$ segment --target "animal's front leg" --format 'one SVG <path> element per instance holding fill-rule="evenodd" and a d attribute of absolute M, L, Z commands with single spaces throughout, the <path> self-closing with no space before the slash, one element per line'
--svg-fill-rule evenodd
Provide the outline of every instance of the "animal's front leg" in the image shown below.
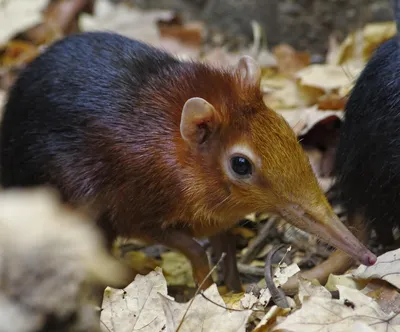
<path fill-rule="evenodd" d="M 235 236 L 229 231 L 224 231 L 214 236 L 210 237 L 210 242 L 217 259 L 221 257 L 222 253 L 225 252 L 226 254 L 225 258 L 222 263 L 222 267 L 224 280 L 225 284 L 229 290 L 236 292 L 241 292 L 243 291 L 239 273 L 237 266 L 236 253 L 236 245 Z"/>
<path fill-rule="evenodd" d="M 205 290 L 213 284 L 212 276 L 206 278 L 210 271 L 208 258 L 205 250 L 196 240 L 185 232 L 180 230 L 171 230 L 169 229 L 164 231 L 162 235 L 154 237 L 153 240 L 170 248 L 178 250 L 188 258 L 192 265 L 193 272 L 193 276 L 197 285 L 203 284 L 202 285 L 201 289 Z"/>

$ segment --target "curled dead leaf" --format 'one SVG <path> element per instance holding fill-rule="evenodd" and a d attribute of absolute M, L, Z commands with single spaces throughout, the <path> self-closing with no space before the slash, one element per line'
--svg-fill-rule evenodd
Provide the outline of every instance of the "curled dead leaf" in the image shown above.
<path fill-rule="evenodd" d="M 180 15 L 176 14 L 168 19 L 157 19 L 156 23 L 159 33 L 162 38 L 170 38 L 175 39 L 184 44 L 195 46 L 199 46 L 202 44 L 204 33 L 204 24 L 201 22 L 191 22 L 187 24 L 184 24 Z"/>
<path fill-rule="evenodd" d="M 400 249 L 390 251 L 382 255 L 377 258 L 377 262 L 373 265 L 368 267 L 364 265 L 360 265 L 354 272 L 353 270 L 353 276 L 358 279 L 381 279 L 386 281 L 400 289 Z"/>
<path fill-rule="evenodd" d="M 325 332 L 352 332 L 356 323 L 360 321 L 372 328 L 375 332 L 394 331 L 400 331 L 400 316 L 394 313 L 386 314 L 373 299 L 365 295 L 359 291 L 342 286 L 338 286 L 340 299 L 334 299 L 323 296 L 311 296 L 304 299 L 302 307 L 287 317 L 279 320 L 277 325 L 271 330 L 274 331 L 282 330 L 295 332 L 300 331 L 314 332 L 312 331 Z"/>

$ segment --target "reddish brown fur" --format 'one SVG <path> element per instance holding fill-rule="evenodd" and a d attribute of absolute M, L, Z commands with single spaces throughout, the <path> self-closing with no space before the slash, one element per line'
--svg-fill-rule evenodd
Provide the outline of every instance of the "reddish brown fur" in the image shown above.
<path fill-rule="evenodd" d="M 298 205 L 322 224 L 331 220 L 333 213 L 318 185 L 307 159 L 292 130 L 282 117 L 265 106 L 256 76 L 250 65 L 246 73 L 237 69 L 225 70 L 191 62 L 179 62 L 164 53 L 123 37 L 104 33 L 89 33 L 69 38 L 56 44 L 35 61 L 20 77 L 11 93 L 6 109 L 2 134 L 2 180 L 5 187 L 49 183 L 58 188 L 66 200 L 77 205 L 89 204 L 102 215 L 98 221 L 111 242 L 116 236 L 138 237 L 176 248 L 186 254 L 193 264 L 197 281 L 201 281 L 208 272 L 207 255 L 191 236 L 209 236 L 230 228 L 241 218 L 252 212 L 275 212 L 289 205 Z M 184 104 L 193 97 L 201 97 L 214 107 L 210 133 L 205 142 L 199 145 L 188 144 L 182 134 L 180 125 Z M 230 160 L 229 151 L 242 145 L 246 151 L 254 156 L 254 172 L 248 181 L 239 180 L 226 170 L 225 163 Z M 89 59 L 86 63 L 75 59 Z"/>
<path fill-rule="evenodd" d="M 131 188 L 125 180 L 137 174 L 129 174 L 130 155 L 125 152 L 132 148 L 128 139 L 120 144 L 111 141 L 107 154 L 112 159 L 117 170 L 108 188 L 97 191 L 103 195 L 101 205 L 107 204 L 111 207 L 112 219 L 119 220 L 116 225 L 117 233 L 129 236 L 149 234 L 158 238 L 169 227 L 184 228 L 189 232 L 198 236 L 207 236 L 232 226 L 242 217 L 251 212 L 268 210 L 275 211 L 279 204 L 287 203 L 292 198 L 297 199 L 307 193 L 320 193 L 306 157 L 302 151 L 292 130 L 282 118 L 264 105 L 261 92 L 258 86 L 244 84 L 238 76 L 229 71 L 217 70 L 203 65 L 192 63 L 175 67 L 172 75 L 168 76 L 168 84 L 163 80 L 160 86 L 157 77 L 154 83 L 150 81 L 140 93 L 136 105 L 137 109 L 151 110 L 155 107 L 164 111 L 162 122 L 166 132 L 158 132 L 160 128 L 152 128 L 142 146 L 143 153 L 150 153 L 157 157 L 151 160 L 151 173 L 141 185 L 141 195 L 137 196 L 137 187 Z M 218 130 L 200 152 L 192 150 L 182 139 L 179 127 L 183 105 L 191 97 L 201 97 L 213 105 L 218 112 L 219 124 Z M 220 157 L 227 148 L 239 140 L 246 142 L 261 158 L 263 165 L 262 171 L 257 174 L 256 186 L 239 187 L 231 183 L 221 168 Z M 131 203 L 127 206 L 127 199 L 133 196 Z M 101 146 L 103 155 L 105 146 Z"/>

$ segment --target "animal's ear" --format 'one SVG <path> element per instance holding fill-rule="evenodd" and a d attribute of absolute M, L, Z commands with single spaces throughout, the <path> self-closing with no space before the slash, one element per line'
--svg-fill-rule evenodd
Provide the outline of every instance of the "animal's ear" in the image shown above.
<path fill-rule="evenodd" d="M 244 83 L 251 84 L 259 85 L 261 80 L 261 69 L 253 58 L 249 56 L 242 56 L 239 61 L 237 65 L 236 70 L 237 73 Z"/>
<path fill-rule="evenodd" d="M 198 145 L 204 143 L 209 137 L 212 132 L 216 130 L 217 124 L 216 110 L 212 105 L 202 98 L 195 97 L 187 100 L 183 107 L 180 125 L 180 130 L 182 138 L 190 145 Z"/>

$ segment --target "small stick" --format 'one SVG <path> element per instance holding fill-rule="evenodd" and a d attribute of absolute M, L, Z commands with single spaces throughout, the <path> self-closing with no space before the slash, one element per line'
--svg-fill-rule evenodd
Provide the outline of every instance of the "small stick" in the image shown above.
<path fill-rule="evenodd" d="M 255 239 L 248 248 L 248 249 L 244 255 L 243 255 L 239 261 L 239 263 L 244 264 L 248 264 L 252 262 L 261 251 L 267 243 L 268 242 L 267 240 L 268 234 L 270 230 L 279 217 L 271 217 L 261 229 L 259 233 Z"/>
<path fill-rule="evenodd" d="M 285 295 L 285 294 L 282 289 L 276 287 L 275 283 L 273 282 L 272 269 L 272 259 L 275 253 L 279 250 L 285 246 L 286 245 L 279 245 L 271 250 L 268 254 L 266 258 L 265 273 L 265 278 L 266 284 L 271 293 L 272 298 L 275 304 L 280 307 L 283 308 L 288 308 L 290 307 Z"/>
<path fill-rule="evenodd" d="M 227 310 L 239 312 L 247 311 L 251 310 L 253 312 L 259 312 L 266 313 L 266 310 L 247 309 L 239 309 L 229 308 L 219 304 L 214 301 L 210 299 L 205 295 L 203 291 L 201 291 L 200 294 L 201 294 L 203 298 L 217 306 Z"/>
<path fill-rule="evenodd" d="M 252 266 L 246 264 L 238 263 L 238 269 L 241 274 L 249 275 L 254 276 L 263 277 L 264 275 L 264 268 L 260 267 Z"/>

